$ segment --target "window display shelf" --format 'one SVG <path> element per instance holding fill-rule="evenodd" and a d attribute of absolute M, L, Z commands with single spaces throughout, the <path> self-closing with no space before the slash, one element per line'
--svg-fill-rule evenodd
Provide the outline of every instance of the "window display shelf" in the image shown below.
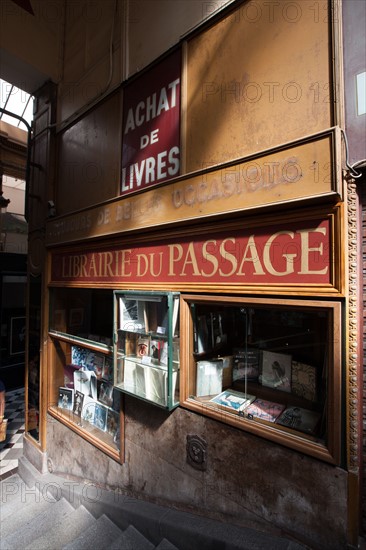
<path fill-rule="evenodd" d="M 95 426 L 89 422 L 83 420 L 77 415 L 60 407 L 54 406 L 49 408 L 49 413 L 56 419 L 69 426 L 77 433 L 88 440 L 94 445 L 113 458 L 118 461 L 120 460 L 120 443 L 119 436 L 117 437 L 113 426 L 110 427 L 110 430 L 104 431 Z"/>
<path fill-rule="evenodd" d="M 339 463 L 340 436 L 341 330 L 340 316 L 341 304 L 336 302 L 305 300 L 182 295 L 182 374 L 181 405 L 239 428 L 260 435 L 334 463 Z"/>
<path fill-rule="evenodd" d="M 50 367 L 49 412 L 52 416 L 69 427 L 91 443 L 116 460 L 122 461 L 123 453 L 121 442 L 122 411 L 120 393 L 113 387 L 113 348 L 112 344 L 113 312 L 113 291 L 72 288 L 51 289 L 51 301 L 49 339 L 49 363 Z"/>
<path fill-rule="evenodd" d="M 49 334 L 53 339 L 57 339 L 77 345 L 80 345 L 84 347 L 92 349 L 99 350 L 105 353 L 112 353 L 113 349 L 112 345 L 106 344 L 96 341 L 88 340 L 87 338 L 79 337 L 71 335 L 58 331 L 50 330 Z"/>
<path fill-rule="evenodd" d="M 115 387 L 123 392 L 154 404 L 171 410 L 179 404 L 178 386 L 179 380 L 179 293 L 152 292 L 140 293 L 132 291 L 115 291 L 115 321 L 114 342 L 115 376 L 114 381 Z"/>

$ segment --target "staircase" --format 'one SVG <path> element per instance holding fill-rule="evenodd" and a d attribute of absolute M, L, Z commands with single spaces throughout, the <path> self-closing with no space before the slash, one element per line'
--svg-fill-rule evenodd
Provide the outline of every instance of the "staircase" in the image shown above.
<path fill-rule="evenodd" d="M 248 517 L 248 527 L 239 527 L 168 508 L 97 487 L 82 480 L 71 480 L 48 473 L 41 474 L 23 455 L 19 460 L 18 472 L 0 482 L 0 550 L 174 550 L 306 550 L 310 548 L 286 536 L 278 530 L 257 524 L 253 516 Z"/>
<path fill-rule="evenodd" d="M 38 487 L 28 488 L 23 480 L 16 474 L 1 482 L 1 505 L 0 550 L 7 550 L 88 550 L 92 549 L 99 550 L 177 550 L 177 547 L 164 538 L 156 546 L 148 540 L 131 525 L 123 531 L 105 515 L 95 518 L 82 504 L 75 509 L 63 496 L 58 500 L 51 494 L 40 491 Z"/>

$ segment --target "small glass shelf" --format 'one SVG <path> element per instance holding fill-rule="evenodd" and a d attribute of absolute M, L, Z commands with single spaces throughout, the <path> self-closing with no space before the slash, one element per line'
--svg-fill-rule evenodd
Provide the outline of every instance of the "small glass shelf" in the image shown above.
<path fill-rule="evenodd" d="M 143 293 L 131 291 L 115 291 L 115 311 L 114 320 L 115 324 L 114 339 L 115 375 L 114 381 L 115 387 L 123 392 L 170 410 L 179 405 L 179 294 L 166 292 L 149 292 Z"/>

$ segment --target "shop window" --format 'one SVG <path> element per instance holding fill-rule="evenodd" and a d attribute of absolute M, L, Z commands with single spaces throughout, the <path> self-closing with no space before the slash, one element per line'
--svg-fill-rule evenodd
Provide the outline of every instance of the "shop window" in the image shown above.
<path fill-rule="evenodd" d="M 115 291 L 115 386 L 123 392 L 170 410 L 179 404 L 179 293 L 151 292 L 123 292 Z"/>
<path fill-rule="evenodd" d="M 49 336 L 49 363 L 51 371 L 50 402 L 49 413 L 55 417 L 115 459 L 122 460 L 121 437 L 121 395 L 113 386 L 113 349 L 112 345 L 113 329 L 113 292 L 109 290 L 66 288 L 51 289 L 50 325 Z"/>
<path fill-rule="evenodd" d="M 339 462 L 341 357 L 340 352 L 340 303 L 326 301 L 261 299 L 199 296 L 185 296 L 182 300 L 182 377 L 181 404 L 187 408 L 247 431 L 334 463 Z"/>

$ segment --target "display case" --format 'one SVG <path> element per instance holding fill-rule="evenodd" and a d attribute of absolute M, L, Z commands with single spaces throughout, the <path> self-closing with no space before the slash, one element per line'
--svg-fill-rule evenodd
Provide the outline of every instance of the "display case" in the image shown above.
<path fill-rule="evenodd" d="M 50 291 L 49 353 L 50 376 L 49 397 L 49 414 L 67 425 L 90 442 L 118 461 L 122 461 L 121 434 L 122 420 L 121 395 L 113 386 L 113 291 L 81 288 L 55 288 Z"/>
<path fill-rule="evenodd" d="M 180 362 L 179 313 L 179 294 L 170 292 L 155 292 L 115 291 L 115 313 L 114 317 L 115 327 L 114 333 L 115 387 L 123 392 L 170 410 L 179 405 L 179 366 Z"/>
<path fill-rule="evenodd" d="M 182 297 L 182 374 L 181 405 L 198 412 L 301 451 L 334 463 L 339 463 L 341 424 L 340 420 L 341 400 L 340 394 L 341 380 L 341 303 L 326 301 L 283 299 L 272 299 L 213 296 L 189 296 Z"/>

